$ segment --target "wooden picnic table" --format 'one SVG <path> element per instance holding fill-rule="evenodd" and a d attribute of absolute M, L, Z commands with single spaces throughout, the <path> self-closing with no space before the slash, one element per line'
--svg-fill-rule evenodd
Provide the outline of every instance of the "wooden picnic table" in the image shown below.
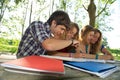
<path fill-rule="evenodd" d="M 80 71 L 66 67 L 65 68 L 65 75 L 59 76 L 54 76 L 43 74 L 37 75 L 33 75 L 27 74 L 17 73 L 5 71 L 3 67 L 0 66 L 0 80 L 120 80 L 120 70 L 119 70 L 116 72 L 115 72 L 109 76 L 105 78 L 100 78 L 97 76 L 93 75 Z M 120 61 L 116 61 L 117 62 L 113 64 L 117 65 L 120 69 Z M 11 60 L 12 59 L 0 59 L 0 62 Z"/>

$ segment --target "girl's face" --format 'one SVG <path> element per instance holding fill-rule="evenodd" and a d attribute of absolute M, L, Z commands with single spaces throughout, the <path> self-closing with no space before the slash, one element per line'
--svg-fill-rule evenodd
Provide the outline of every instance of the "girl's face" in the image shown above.
<path fill-rule="evenodd" d="M 95 33 L 91 41 L 92 44 L 95 44 L 98 40 L 100 36 L 100 33 L 96 32 L 98 33 Z"/>
<path fill-rule="evenodd" d="M 77 32 L 77 29 L 74 27 L 72 28 L 68 31 L 66 35 L 66 39 L 74 39 Z"/>
<path fill-rule="evenodd" d="M 87 44 L 90 44 L 92 39 L 93 39 L 94 33 L 94 31 L 90 31 L 87 36 L 86 40 Z"/>

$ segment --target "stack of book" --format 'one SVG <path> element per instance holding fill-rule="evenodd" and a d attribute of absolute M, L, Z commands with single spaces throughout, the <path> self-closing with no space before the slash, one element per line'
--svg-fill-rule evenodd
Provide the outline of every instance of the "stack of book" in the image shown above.
<path fill-rule="evenodd" d="M 64 75 L 65 73 L 64 66 L 72 68 L 78 70 L 92 74 L 98 76 L 102 78 L 104 78 L 108 76 L 118 70 L 118 67 L 112 63 L 116 62 L 115 61 L 97 60 L 93 59 L 89 59 L 75 58 L 64 57 L 56 56 L 48 56 L 42 55 L 40 56 L 29 56 L 17 59 L 2 63 L 1 66 L 5 67 L 5 70 L 13 72 L 21 73 L 26 74 L 38 75 L 42 73 L 53 75 L 53 74 L 56 75 Z M 110 64 L 111 63 L 113 64 Z"/>
<path fill-rule="evenodd" d="M 43 55 L 43 56 L 51 58 L 59 59 L 64 61 L 64 65 L 71 68 L 85 72 L 98 76 L 101 78 L 104 78 L 108 76 L 118 70 L 119 70 L 117 66 L 114 64 L 116 62 L 113 60 L 106 60 L 92 59 L 78 58 L 65 57 L 57 56 L 51 56 Z"/>
<path fill-rule="evenodd" d="M 26 56 L 28 57 L 21 58 L 14 60 L 13 60 L 6 62 L 2 63 L 1 66 L 5 67 L 5 70 L 13 72 L 28 74 L 33 74 L 31 75 L 35 74 L 33 75 L 38 75 L 42 73 L 49 74 L 53 74 L 57 75 L 55 74 L 61 75 L 65 74 L 63 62 L 62 60 L 54 59 L 41 56 Z"/>
<path fill-rule="evenodd" d="M 91 61 L 81 62 L 68 61 L 64 61 L 64 65 L 71 68 L 82 71 L 92 74 L 98 76 L 102 78 L 104 78 L 108 76 L 119 69 L 118 68 L 116 65 L 106 63 L 96 62 Z"/>

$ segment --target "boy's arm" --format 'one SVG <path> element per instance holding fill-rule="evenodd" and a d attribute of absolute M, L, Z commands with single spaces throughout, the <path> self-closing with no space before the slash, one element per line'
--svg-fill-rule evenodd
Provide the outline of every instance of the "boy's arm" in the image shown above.
<path fill-rule="evenodd" d="M 77 44 L 80 42 L 76 40 L 63 40 L 50 38 L 48 39 L 47 39 L 42 42 L 42 46 L 47 50 L 50 51 L 54 51 L 62 49 L 66 47 L 67 47 L 72 44 L 72 45 Z"/>

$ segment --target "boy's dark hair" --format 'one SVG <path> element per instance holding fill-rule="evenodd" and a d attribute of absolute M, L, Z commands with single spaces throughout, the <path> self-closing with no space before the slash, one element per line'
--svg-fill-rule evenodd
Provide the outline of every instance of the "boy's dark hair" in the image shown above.
<path fill-rule="evenodd" d="M 47 21 L 49 25 L 51 25 L 53 20 L 55 20 L 57 25 L 63 25 L 67 28 L 65 29 L 69 29 L 70 25 L 69 27 L 70 22 L 71 22 L 69 17 L 67 13 L 63 11 L 59 10 L 58 10 L 53 13 L 52 14 Z"/>

